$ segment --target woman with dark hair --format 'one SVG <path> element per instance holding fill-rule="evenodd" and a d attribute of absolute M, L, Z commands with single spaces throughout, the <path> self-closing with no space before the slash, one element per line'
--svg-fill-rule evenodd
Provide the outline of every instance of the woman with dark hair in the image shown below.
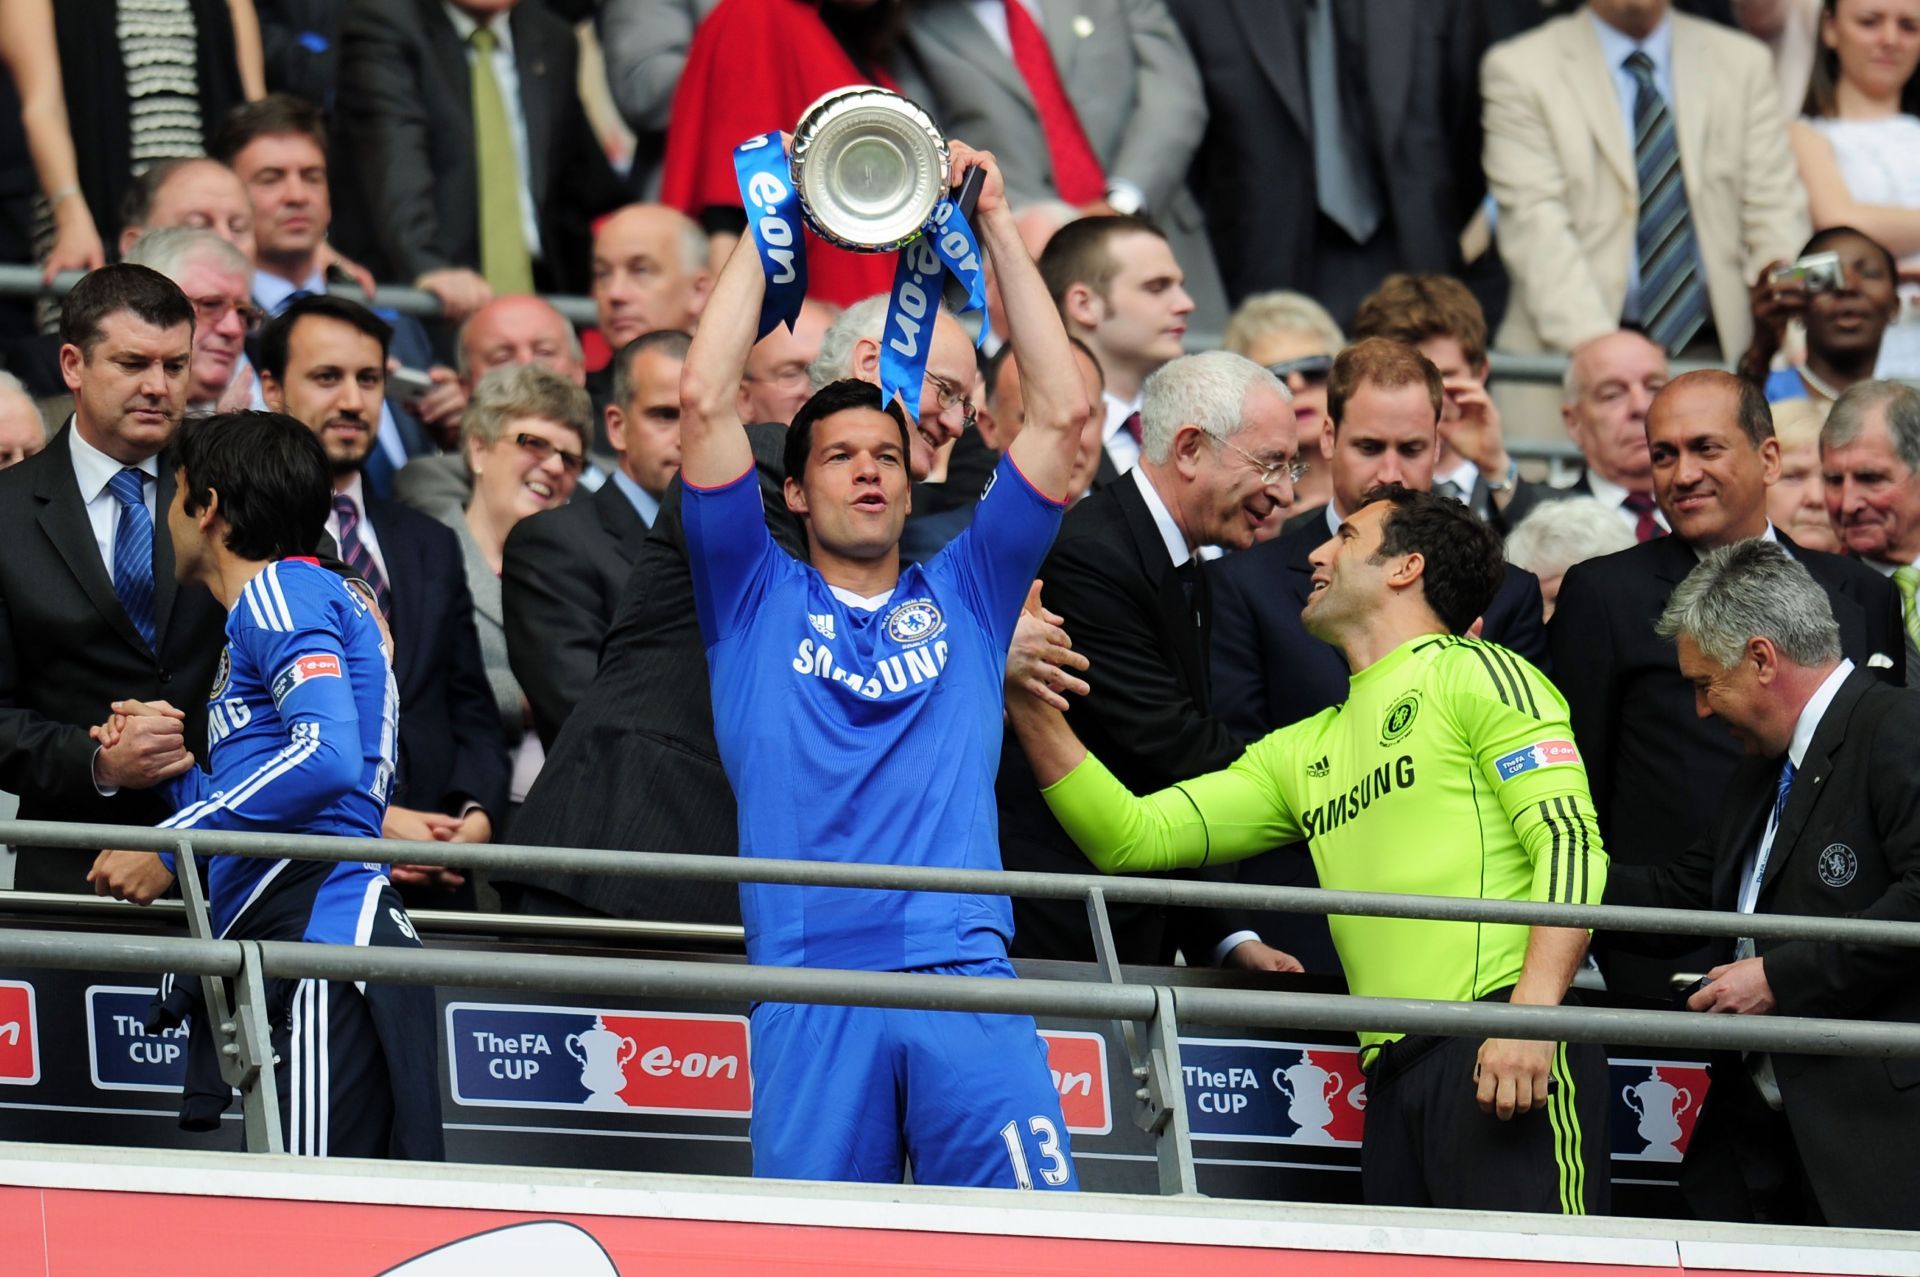
<path fill-rule="evenodd" d="M 1763 388 L 1769 402 L 1813 398 L 1824 408 L 1851 386 L 1874 377 L 1886 332 L 1900 311 L 1896 264 L 1890 250 L 1855 228 L 1840 226 L 1817 231 L 1802 249 L 1801 256 L 1832 252 L 1839 258 L 1840 273 L 1834 287 L 1810 291 L 1802 280 L 1775 281 L 1771 274 L 1781 263 L 1771 263 L 1751 289 L 1755 336 L 1738 365 L 1739 374 Z M 1805 360 L 1797 366 L 1770 367 L 1785 341 L 1788 322 L 1797 318 L 1805 325 Z"/>
<path fill-rule="evenodd" d="M 1845 226 L 1857 228 L 1900 258 L 1903 278 L 1920 285 L 1920 76 L 1920 0 L 1823 0 L 1818 49 L 1801 119 L 1791 126 L 1790 139 L 1816 230 Z M 1878 376 L 1910 376 L 1920 373 L 1920 290 L 1908 289 L 1905 296 L 1905 317 L 1883 346 Z"/>
<path fill-rule="evenodd" d="M 888 67 L 899 35 L 902 0 L 723 0 L 697 28 L 673 102 L 661 184 L 661 200 L 699 219 L 710 233 L 737 234 L 745 227 L 733 161 L 733 148 L 747 138 L 773 130 L 792 130 L 807 107 L 824 93 L 850 85 L 871 84 L 898 89 Z M 809 297 L 845 306 L 890 288 L 894 271 L 893 254 L 855 254 L 829 245 L 807 230 Z"/>

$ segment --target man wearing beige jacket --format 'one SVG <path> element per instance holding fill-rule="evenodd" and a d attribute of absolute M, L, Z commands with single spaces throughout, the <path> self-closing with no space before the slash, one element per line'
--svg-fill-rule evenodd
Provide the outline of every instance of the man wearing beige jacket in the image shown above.
<path fill-rule="evenodd" d="M 1482 61 L 1484 168 L 1498 206 L 1497 241 L 1515 286 L 1497 345 L 1511 351 L 1565 350 L 1624 324 L 1638 325 L 1671 353 L 1736 359 L 1751 333 L 1747 284 L 1770 259 L 1791 258 L 1808 233 L 1807 201 L 1786 143 L 1768 51 L 1743 34 L 1671 11 L 1669 0 L 1590 0 L 1582 9 L 1493 48 Z"/>

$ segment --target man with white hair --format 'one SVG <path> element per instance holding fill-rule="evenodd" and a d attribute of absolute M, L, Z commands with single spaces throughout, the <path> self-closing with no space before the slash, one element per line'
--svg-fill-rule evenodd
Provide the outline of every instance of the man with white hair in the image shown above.
<path fill-rule="evenodd" d="M 789 422 L 813 390 L 808 368 L 819 358 L 826 334 L 840 313 L 838 307 L 811 299 L 804 300 L 792 330 L 778 324 L 755 344 L 741 379 L 738 414 L 747 422 Z"/>
<path fill-rule="evenodd" d="M 1534 574 L 1538 579 L 1545 620 L 1551 620 L 1561 581 L 1568 569 L 1579 562 L 1629 548 L 1635 543 L 1633 533 L 1626 529 L 1608 506 L 1596 498 L 1576 496 L 1542 503 L 1509 534 L 1506 546 L 1508 562 L 1514 567 Z"/>
<path fill-rule="evenodd" d="M 1606 885 L 1606 904 L 1920 922 L 1919 777 L 1911 763 L 1920 739 L 1920 696 L 1885 683 L 1846 658 L 1830 595 L 1782 544 L 1754 537 L 1712 551 L 1675 587 L 1656 628 L 1676 648 L 1679 672 L 1694 686 L 1699 716 L 1717 718 L 1746 754 L 1729 779 L 1708 833 L 1668 865 L 1619 866 Z M 1920 1164 L 1907 1153 L 1920 1126 L 1920 1096 L 1911 1062 L 1837 1056 L 1720 1052 L 1713 1059 L 1713 1082 L 1680 1170 L 1681 1189 L 1697 1217 L 1755 1223 L 1907 1229 L 1920 1196 Z M 1686 1004 L 1693 1012 L 1850 1018 L 1880 1024 L 1920 1022 L 1911 950 L 1858 944 L 1746 938 L 1715 942 L 1713 964 Z"/>
<path fill-rule="evenodd" d="M 0 372 L 0 469 L 4 469 L 25 459 L 42 450 L 46 442 L 46 429 L 36 403 L 19 380 L 10 373 Z"/>
<path fill-rule="evenodd" d="M 247 406 L 255 379 L 245 354 L 245 340 L 258 325 L 260 314 L 251 297 L 252 263 L 248 256 L 213 231 L 183 226 L 150 230 L 136 241 L 124 260 L 159 271 L 180 287 L 194 307 L 193 354 L 189 381 L 188 412 L 234 411 Z"/>
<path fill-rule="evenodd" d="M 1210 544 L 1246 550 L 1267 518 L 1291 505 L 1296 464 L 1296 423 L 1287 391 L 1271 373 L 1238 354 L 1211 352 L 1172 359 L 1147 378 L 1142 389 L 1140 462 L 1130 474 L 1099 490 L 1070 510 L 1041 572 L 1047 608 L 1071 619 L 1074 649 L 1088 659 L 1087 693 L 1072 709 L 1073 720 L 1088 742 L 1136 792 L 1150 792 L 1182 777 L 1227 766 L 1242 753 L 1242 743 L 1213 712 L 1208 671 L 1210 602 L 1199 549 Z M 1179 949 L 1193 966 L 1220 962 L 1266 970 L 1300 970 L 1295 959 L 1262 943 L 1241 916 L 1215 911 L 1170 911 L 1154 906 L 1114 905 L 1110 911 L 1120 961 L 1165 965 Z M 1003 861 L 1008 870 L 1084 873 L 1086 861 L 1047 808 L 1017 742 L 1007 738 L 997 785 Z M 1015 900 L 1015 956 L 1077 960 L 1094 958 L 1087 917 L 1080 901 Z"/>
<path fill-rule="evenodd" d="M 1562 421 L 1585 461 L 1584 473 L 1565 491 L 1568 495 L 1593 496 L 1615 513 L 1640 542 L 1667 534 L 1669 528 L 1655 501 L 1651 460 L 1646 437 L 1646 422 L 1654 398 L 1670 378 L 1666 352 L 1639 332 L 1623 329 L 1584 341 L 1572 351 L 1563 380 Z M 1539 489 L 1543 495 L 1553 496 L 1552 490 Z"/>

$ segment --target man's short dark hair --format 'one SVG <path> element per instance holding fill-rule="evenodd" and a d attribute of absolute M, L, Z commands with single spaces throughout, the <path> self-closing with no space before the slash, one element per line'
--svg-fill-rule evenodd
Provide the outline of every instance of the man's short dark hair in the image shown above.
<path fill-rule="evenodd" d="M 1770 407 L 1760 386 L 1752 381 L 1718 369 L 1698 369 L 1673 377 L 1654 398 L 1654 407 L 1658 406 L 1661 399 L 1670 394 L 1685 394 L 1690 387 L 1709 385 L 1732 391 L 1736 397 L 1736 420 L 1742 434 L 1750 446 L 1757 449 L 1766 441 L 1776 437 Z M 1651 426 L 1652 408 L 1648 419 Z"/>
<path fill-rule="evenodd" d="M 1328 416 L 1337 435 L 1349 399 L 1365 384 L 1384 390 L 1396 390 L 1409 385 L 1422 385 L 1427 390 L 1437 426 L 1444 400 L 1443 380 L 1436 366 L 1411 345 L 1387 337 L 1370 337 L 1357 342 L 1341 350 L 1334 360 L 1328 383 Z"/>
<path fill-rule="evenodd" d="M 328 318 L 350 325 L 380 343 L 381 367 L 385 369 L 393 332 L 391 327 L 366 307 L 351 299 L 327 294 L 314 294 L 294 301 L 268 322 L 260 334 L 258 367 L 276 381 L 284 383 L 294 327 L 300 320 L 310 317 Z"/>
<path fill-rule="evenodd" d="M 1144 233 L 1165 239 L 1165 233 L 1150 219 L 1137 215 L 1113 215 L 1081 218 L 1066 224 L 1050 239 L 1038 263 L 1045 284 L 1057 308 L 1063 305 L 1067 291 L 1074 284 L 1084 284 L 1104 301 L 1121 264 L 1110 249 L 1111 239 L 1123 234 Z"/>
<path fill-rule="evenodd" d="M 1006 363 L 1012 359 L 1014 351 L 1011 342 L 1003 342 L 999 349 L 986 360 L 983 372 L 984 395 L 990 409 L 997 406 L 999 378 Z M 1104 371 L 1097 357 L 1086 343 L 1077 337 L 1069 335 L 1068 340 L 1072 348 L 1090 362 L 1100 376 L 1104 387 L 1105 376 Z"/>
<path fill-rule="evenodd" d="M 62 343 L 77 346 L 87 359 L 103 337 L 102 326 L 107 317 L 125 311 L 158 328 L 169 329 L 184 324 L 193 328 L 195 310 L 181 289 L 167 277 L 147 267 L 134 264 L 118 263 L 101 267 L 83 276 L 62 302 L 59 336 Z"/>
<path fill-rule="evenodd" d="M 1381 545 L 1373 561 L 1418 552 L 1424 560 L 1423 584 L 1426 601 L 1452 634 L 1462 634 L 1484 613 L 1505 579 L 1505 555 L 1500 537 L 1460 501 L 1390 483 L 1370 490 L 1361 498 L 1362 507 L 1383 501 L 1393 505 L 1383 524 Z"/>
<path fill-rule="evenodd" d="M 1481 305 L 1464 283 L 1444 274 L 1392 273 L 1359 304 L 1348 333 L 1353 340 L 1383 336 L 1414 346 L 1424 341 L 1449 337 L 1458 343 L 1469 368 L 1479 368 L 1487 359 L 1488 327 Z"/>
<path fill-rule="evenodd" d="M 814 393 L 795 415 L 785 434 L 783 460 L 786 477 L 799 482 L 803 480 L 811 451 L 811 436 L 816 422 L 838 412 L 860 408 L 883 412 L 895 420 L 899 428 L 903 451 L 910 455 L 911 447 L 907 418 L 898 401 L 883 406 L 880 401 L 880 389 L 874 384 L 852 377 L 830 383 Z"/>
<path fill-rule="evenodd" d="M 176 435 L 168 459 L 180 471 L 185 510 L 193 514 L 205 508 L 214 492 L 219 494 L 219 514 L 227 523 L 226 546 L 236 557 L 257 561 L 311 554 L 325 527 L 331 507 L 334 474 L 324 449 L 313 432 L 292 417 L 259 410 L 187 418 Z"/>
<path fill-rule="evenodd" d="M 633 367 L 638 358 L 649 351 L 657 351 L 672 359 L 684 361 L 691 344 L 691 335 L 681 330 L 663 329 L 644 334 L 631 340 L 615 354 L 612 365 L 611 402 L 624 410 L 633 392 Z"/>
<path fill-rule="evenodd" d="M 321 109 L 309 100 L 287 92 L 273 92 L 256 101 L 239 105 L 230 110 L 207 144 L 208 156 L 231 167 L 236 156 L 254 141 L 261 137 L 292 134 L 302 135 L 314 141 L 324 156 L 327 150 L 327 133 Z"/>

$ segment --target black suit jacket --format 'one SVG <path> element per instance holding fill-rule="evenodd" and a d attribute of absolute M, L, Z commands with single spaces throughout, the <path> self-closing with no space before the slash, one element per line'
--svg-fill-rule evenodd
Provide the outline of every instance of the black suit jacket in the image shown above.
<path fill-rule="evenodd" d="M 386 565 L 391 603 L 395 677 L 400 699 L 399 752 L 394 804 L 457 815 L 468 800 L 482 804 L 498 831 L 504 824 L 508 798 L 507 743 L 484 668 L 459 543 L 450 528 L 406 506 L 369 498 L 365 509 Z"/>
<path fill-rule="evenodd" d="M 1281 537 L 1227 557 L 1214 570 L 1214 616 L 1211 656 L 1217 714 L 1242 741 L 1256 740 L 1277 728 L 1297 722 L 1346 700 L 1350 673 L 1341 651 L 1307 633 L 1299 618 L 1311 588 L 1310 552 L 1329 539 L 1324 505 L 1290 519 Z M 1482 637 L 1516 652 L 1550 674 L 1540 586 L 1533 574 L 1508 565 L 1505 580 L 1486 610 Z"/>
<path fill-rule="evenodd" d="M 224 643 L 225 611 L 204 587 L 175 585 L 173 553 L 165 514 L 173 498 L 173 472 L 162 464 L 155 495 L 154 570 L 157 650 L 147 644 L 125 614 L 98 550 L 72 465 L 69 422 L 42 452 L 0 473 L 0 640 L 0 787 L 20 796 L 20 819 L 150 826 L 171 812 L 155 791 L 124 791 L 110 798 L 99 795 L 92 781 L 93 743 L 86 728 L 104 720 L 114 699 L 166 700 L 186 712 L 185 740 L 196 753 L 204 753 L 206 699 Z M 80 852 L 22 848 L 14 878 L 18 889 L 92 892 L 84 880 L 92 858 Z"/>
<path fill-rule="evenodd" d="M 351 0 L 342 18 L 332 171 L 338 194 L 336 234 L 343 248 L 383 278 L 407 282 L 430 270 L 456 266 L 477 268 L 480 260 L 477 172 L 468 53 L 438 0 Z M 591 219 L 626 200 L 586 118 L 574 84 L 579 49 L 571 28 L 537 3 L 515 5 L 509 19 L 528 148 L 529 185 L 543 246 L 535 282 L 557 292 L 585 292 L 590 281 Z"/>
<path fill-rule="evenodd" d="M 1232 763 L 1243 747 L 1213 714 L 1208 672 L 1206 570 L 1191 603 L 1136 481 L 1125 477 L 1089 496 L 1069 511 L 1041 572 L 1046 606 L 1065 617 L 1076 648 L 1090 659 L 1089 693 L 1073 706 L 1072 719 L 1084 743 L 1130 788 L 1141 795 Z M 1004 743 L 997 788 L 1003 865 L 1010 870 L 1088 873 L 1087 860 L 1047 809 L 1019 745 L 1009 734 Z M 1165 963 L 1179 947 L 1193 965 L 1207 965 L 1219 940 L 1251 922 L 1244 914 L 1109 905 L 1122 962 Z M 1093 953 L 1085 908 L 1079 902 L 1015 899 L 1015 956 L 1091 960 Z"/>
<path fill-rule="evenodd" d="M 1458 238 L 1485 188 L 1480 166 L 1478 60 L 1487 45 L 1480 5 L 1459 0 L 1345 0 L 1336 11 L 1342 24 L 1358 20 L 1348 43 L 1365 49 L 1356 94 L 1362 143 L 1381 183 L 1384 220 L 1374 239 L 1380 268 L 1373 279 L 1350 279 L 1335 295 L 1316 289 L 1316 256 L 1325 224 L 1317 210 L 1310 105 L 1304 42 L 1306 4 L 1298 0 L 1172 0 L 1170 7 L 1204 75 L 1210 120 L 1191 173 L 1231 298 L 1278 287 L 1313 291 L 1344 324 L 1359 301 L 1390 270 L 1460 273 Z"/>
<path fill-rule="evenodd" d="M 737 855 L 737 806 L 717 752 L 703 642 L 699 632 L 680 510 L 682 485 L 675 479 L 629 576 L 591 684 L 562 727 L 514 824 L 515 841 L 538 845 Z M 605 914 L 624 918 L 739 924 L 738 891 L 733 885 L 500 871 L 494 879 L 543 887 Z M 764 423 L 748 426 L 770 533 L 794 557 L 805 557 L 799 524 L 786 511 L 782 492 L 785 425 Z"/>
<path fill-rule="evenodd" d="M 551 749 L 563 723 L 592 683 L 605 636 L 648 528 L 619 484 L 610 478 L 594 495 L 520 521 L 505 542 L 502 581 L 504 628 L 511 668 L 529 702 L 542 744 Z"/>
<path fill-rule="evenodd" d="M 1920 922 L 1920 773 L 1912 764 L 1920 749 L 1920 696 L 1856 669 L 1844 682 L 1820 721 L 1799 767 L 1770 852 L 1756 909 L 1763 913 Z M 1908 1228 L 1920 1195 L 1920 1163 L 1910 1152 L 1920 1128 L 1920 1061 L 1776 1054 L 1772 1059 L 1785 1113 L 1812 1191 L 1829 1223 L 1857 1227 Z M 1706 835 L 1667 866 L 1615 867 L 1604 903 L 1731 911 L 1775 800 L 1780 759 L 1747 757 L 1734 768 Z M 1920 950 L 1896 947 L 1762 940 L 1755 945 L 1781 1014 L 1920 1023 Z M 1739 1056 L 1716 1056 L 1714 1080 L 1686 1155 L 1681 1182 L 1697 1213 L 1707 1218 L 1732 1218 L 1747 1197 L 1739 1154 L 1742 1133 L 1715 1105 L 1724 1085 L 1745 1085 Z M 1730 943 L 1719 941 L 1719 960 L 1730 958 Z"/>
<path fill-rule="evenodd" d="M 1722 723 L 1697 716 L 1693 686 L 1679 673 L 1674 646 L 1653 631 L 1673 589 L 1699 562 L 1691 544 L 1670 535 L 1575 565 L 1566 573 L 1548 632 L 1558 684 L 1566 697 L 1608 853 L 1615 864 L 1664 864 L 1703 834 L 1739 758 L 1739 747 Z M 1796 547 L 1784 535 L 1780 541 L 1826 591 L 1841 630 L 1844 653 L 1865 669 L 1875 653 L 1893 662 L 1883 673 L 1896 684 L 1904 678 L 1905 646 L 1898 599 L 1891 583 L 1861 563 Z"/>

